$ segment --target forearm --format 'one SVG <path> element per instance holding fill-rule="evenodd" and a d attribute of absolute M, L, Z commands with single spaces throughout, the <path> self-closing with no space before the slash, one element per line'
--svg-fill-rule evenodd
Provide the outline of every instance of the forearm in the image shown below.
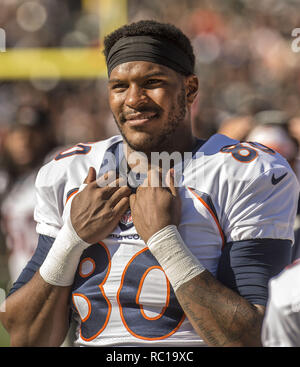
<path fill-rule="evenodd" d="M 73 282 L 74 277 L 82 252 L 89 245 L 80 239 L 73 228 L 69 218 L 59 232 L 48 253 L 42 264 L 31 280 L 24 285 L 7 298 L 6 305 L 6 311 L 3 317 L 3 324 L 7 329 L 11 336 L 12 344 L 22 346 L 29 345 L 36 346 L 40 345 L 49 346 L 59 346 L 64 339 L 68 324 L 68 305 L 70 289 Z"/>
<path fill-rule="evenodd" d="M 177 289 L 176 294 L 177 298 L 185 313 L 195 330 L 209 346 L 261 346 L 261 331 L 264 307 L 262 306 L 255 306 L 239 295 L 216 280 L 210 272 L 206 270 L 184 284 Z"/>
<path fill-rule="evenodd" d="M 175 226 L 170 225 L 155 233 L 148 241 L 148 247 L 163 268 L 185 313 L 189 319 L 195 330 L 210 346 L 249 346 L 260 345 L 260 336 L 263 314 L 261 306 L 254 306 L 246 300 L 230 289 L 221 284 L 199 261 L 190 251 L 184 243 L 178 231 Z"/>
<path fill-rule="evenodd" d="M 68 300 L 70 287 L 60 287 L 49 284 L 44 281 L 38 271 L 29 282 L 7 298 L 5 306 L 5 312 L 0 313 L 1 320 L 10 335 L 12 346 L 60 346 L 64 339 L 68 328 Z"/>

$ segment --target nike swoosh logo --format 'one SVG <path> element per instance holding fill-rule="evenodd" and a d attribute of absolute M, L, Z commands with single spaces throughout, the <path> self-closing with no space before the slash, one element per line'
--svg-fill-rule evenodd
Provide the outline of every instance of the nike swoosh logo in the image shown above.
<path fill-rule="evenodd" d="M 272 181 L 271 179 L 273 185 L 275 185 L 279 183 L 287 174 L 287 171 L 286 173 L 281 176 L 280 176 L 277 178 L 276 179 L 273 173 L 272 177 Z"/>

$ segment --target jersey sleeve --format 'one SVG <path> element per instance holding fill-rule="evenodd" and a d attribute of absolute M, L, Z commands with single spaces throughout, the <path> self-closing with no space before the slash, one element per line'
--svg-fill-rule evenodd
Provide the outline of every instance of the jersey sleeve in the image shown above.
<path fill-rule="evenodd" d="M 226 211 L 225 222 L 223 226 L 227 242 L 240 241 L 252 239 L 281 239 L 294 241 L 294 233 L 293 229 L 297 208 L 299 192 L 299 184 L 294 174 L 290 168 L 286 166 L 278 166 L 260 174 L 259 176 L 251 180 L 243 187 L 241 187 L 237 195 L 231 202 L 228 209 Z"/>
<path fill-rule="evenodd" d="M 291 241 L 287 240 L 273 239 L 255 239 L 249 240 L 227 243 L 223 250 L 218 264 L 217 279 L 253 304 L 258 304 L 266 307 L 268 299 L 268 284 L 270 279 L 280 273 L 291 261 Z"/>
<path fill-rule="evenodd" d="M 37 176 L 35 185 L 37 202 L 34 212 L 34 218 L 37 224 L 36 228 L 37 234 L 44 235 L 55 238 L 63 224 L 62 215 L 64 209 L 63 204 L 63 199 L 65 180 L 63 171 L 62 173 L 55 167 L 53 162 L 50 163 L 42 167 Z"/>
<path fill-rule="evenodd" d="M 9 292 L 8 296 L 10 295 L 27 283 L 34 275 L 44 261 L 55 239 L 47 236 L 40 235 L 38 241 L 36 249 L 32 257 L 29 261 L 26 266 L 21 273 L 18 278 L 13 284 Z"/>

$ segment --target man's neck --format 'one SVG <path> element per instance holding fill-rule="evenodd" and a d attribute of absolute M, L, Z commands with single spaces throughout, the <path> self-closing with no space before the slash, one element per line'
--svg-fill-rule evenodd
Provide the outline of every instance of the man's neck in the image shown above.
<path fill-rule="evenodd" d="M 174 165 L 174 159 L 183 160 L 184 158 L 184 153 L 193 151 L 197 144 L 197 137 L 192 136 L 188 139 L 182 139 L 182 144 L 179 144 L 175 149 L 174 147 L 170 148 L 166 147 L 165 151 L 154 151 L 149 153 L 134 151 L 124 140 L 124 155 L 128 165 L 129 169 L 134 172 L 138 172 L 142 174 L 146 174 L 150 169 L 157 168 L 161 169 L 163 164 L 162 160 L 170 158 L 170 161 L 165 163 L 170 163 L 170 167 Z"/>

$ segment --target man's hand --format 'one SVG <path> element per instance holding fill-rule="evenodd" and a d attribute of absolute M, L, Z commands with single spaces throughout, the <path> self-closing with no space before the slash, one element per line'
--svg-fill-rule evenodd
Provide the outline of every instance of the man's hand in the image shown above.
<path fill-rule="evenodd" d="M 159 185 L 157 188 L 150 185 L 156 180 L 152 180 L 151 176 L 159 174 L 153 171 L 149 171 L 146 179 L 143 185 L 139 186 L 135 194 L 130 195 L 130 202 L 131 212 L 134 224 L 137 231 L 144 241 L 146 243 L 151 236 L 166 226 L 172 224 L 178 226 L 180 221 L 181 213 L 181 203 L 179 195 L 174 184 L 174 178 L 171 170 L 166 179 L 169 187 L 162 187 L 162 176 L 157 177 Z"/>
<path fill-rule="evenodd" d="M 91 167 L 84 182 L 88 185 L 79 193 L 74 198 L 71 207 L 71 222 L 78 236 L 87 243 L 93 244 L 102 240 L 110 234 L 117 225 L 120 219 L 129 207 L 129 196 L 132 192 L 128 186 L 121 186 L 120 179 L 118 178 L 106 186 L 100 187 L 96 180 L 96 174 L 95 169 Z"/>

